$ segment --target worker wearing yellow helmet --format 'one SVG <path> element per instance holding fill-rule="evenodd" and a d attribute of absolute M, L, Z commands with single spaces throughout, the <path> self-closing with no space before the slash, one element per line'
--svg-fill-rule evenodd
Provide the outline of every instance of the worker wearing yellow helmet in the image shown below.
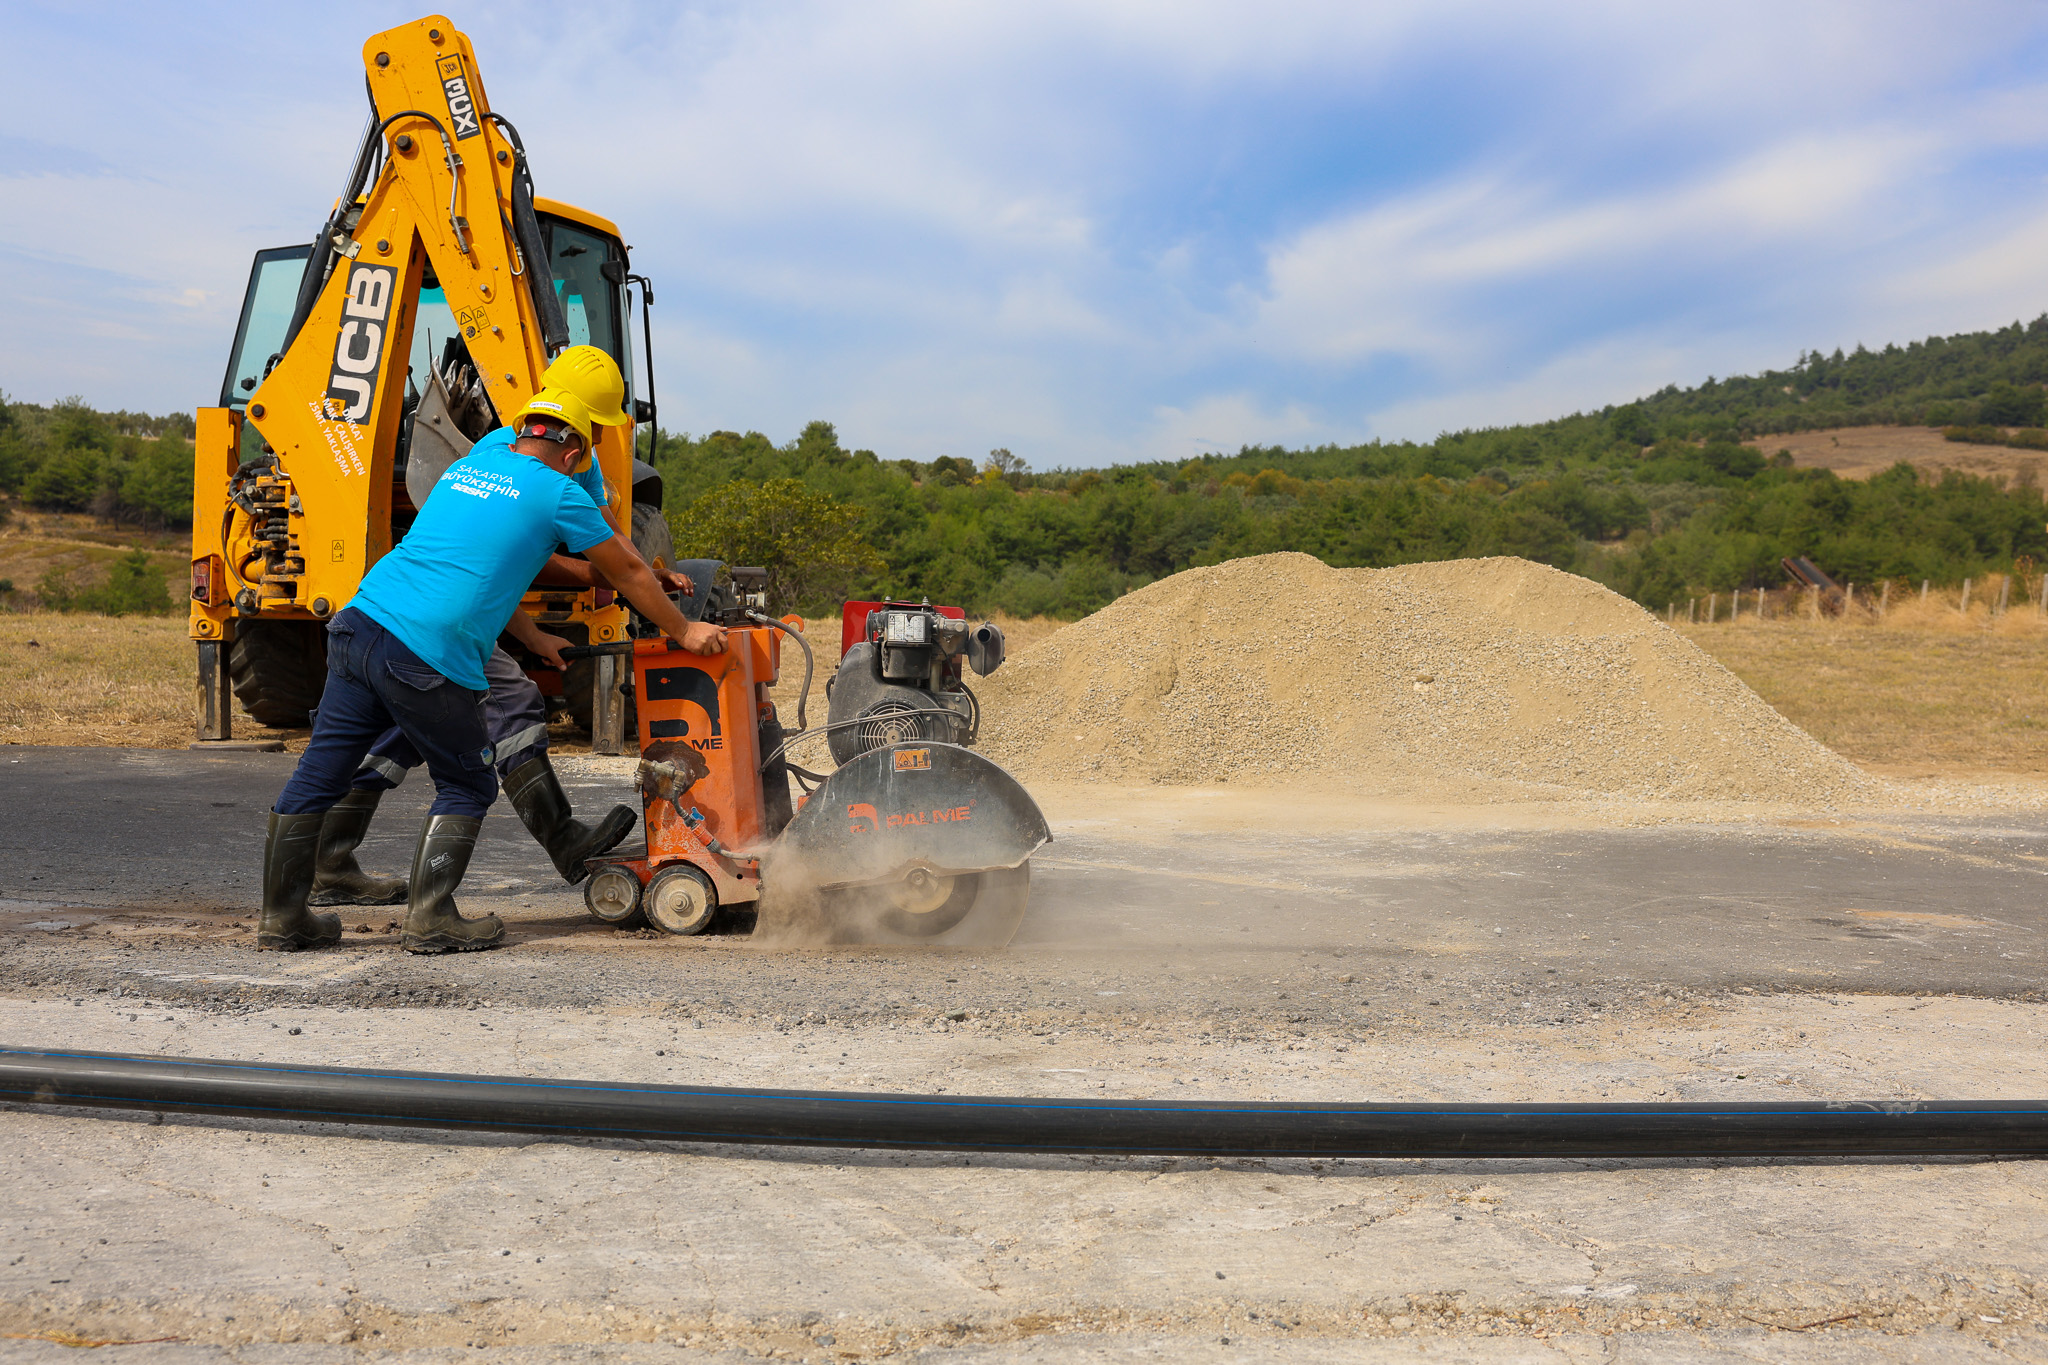
<path fill-rule="evenodd" d="M 488 664 L 497 652 L 500 631 L 519 628 L 519 601 L 557 544 L 584 556 L 651 623 L 694 653 L 716 654 L 726 647 L 722 628 L 686 619 L 635 549 L 568 473 L 588 464 L 598 419 L 577 392 L 545 387 L 514 415 L 514 425 L 479 442 L 445 471 L 403 540 L 365 573 L 355 598 L 328 622 L 328 673 L 310 742 L 271 811 L 257 947 L 290 950 L 331 945 L 341 937 L 338 916 L 313 914 L 307 907 L 321 857 L 324 821 L 350 789 L 372 744 L 394 726 L 429 769 L 437 790 L 414 855 L 400 944 L 410 952 L 446 952 L 492 947 L 503 939 L 497 916 L 462 917 L 453 896 L 470 860 L 484 814 L 497 796 L 499 745 L 488 735 Z"/>
<path fill-rule="evenodd" d="M 640 823 L 639 811 L 619 804 L 594 820 L 578 819 L 549 759 L 548 706 L 536 683 L 506 649 L 497 647 L 484 662 L 486 729 L 504 792 L 526 828 L 543 847 L 566 882 L 573 886 L 588 878 L 587 861 L 616 845 Z M 544 441 L 549 431 L 575 435 L 581 454 L 566 472 L 629 547 L 631 534 L 611 510 L 609 489 L 591 454 L 601 427 L 627 424 L 624 379 L 608 353 L 584 344 L 564 351 L 545 371 L 542 390 L 511 416 L 510 424 L 479 439 L 470 454 L 509 447 L 533 428 Z M 347 794 L 331 809 L 323 830 L 310 905 L 389 905 L 408 898 L 408 880 L 365 872 L 355 858 L 383 795 L 423 761 L 422 752 L 394 725 L 369 748 Z M 540 585 L 611 589 L 613 585 L 589 558 L 555 553 L 537 578 Z M 566 667 L 559 651 L 572 642 L 544 631 L 522 612 L 515 612 L 506 628 L 524 649 L 558 669 Z M 663 565 L 649 565 L 664 593 L 694 596 L 691 580 Z"/>

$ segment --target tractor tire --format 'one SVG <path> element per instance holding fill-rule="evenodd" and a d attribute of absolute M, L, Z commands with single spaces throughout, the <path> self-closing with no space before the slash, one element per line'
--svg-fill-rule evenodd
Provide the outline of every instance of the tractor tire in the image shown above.
<path fill-rule="evenodd" d="M 228 662 L 233 692 L 244 709 L 257 723 L 274 728 L 306 728 L 323 692 L 326 673 L 326 633 L 322 623 L 267 620 L 238 620 Z"/>
<path fill-rule="evenodd" d="M 647 503 L 634 503 L 631 510 L 631 540 L 650 565 L 659 568 L 672 568 L 676 561 L 671 530 L 660 507 Z"/>

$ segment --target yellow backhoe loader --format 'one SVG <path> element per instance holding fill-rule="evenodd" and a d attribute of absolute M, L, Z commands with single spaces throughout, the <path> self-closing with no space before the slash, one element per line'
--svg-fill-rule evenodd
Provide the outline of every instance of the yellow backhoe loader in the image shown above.
<path fill-rule="evenodd" d="M 259 251 L 252 269 L 218 406 L 198 409 L 189 633 L 197 643 L 200 744 L 231 740 L 231 693 L 260 725 L 304 726 L 325 681 L 325 620 L 348 603 L 366 570 L 398 541 L 442 471 L 537 390 L 549 359 L 570 345 L 592 343 L 611 354 L 627 377 L 629 408 L 638 423 L 654 421 L 652 355 L 644 355 L 644 392 L 632 351 L 632 310 L 637 289 L 643 344 L 650 340 L 651 284 L 631 270 L 627 248 L 614 224 L 585 210 L 538 197 L 516 128 L 490 108 L 469 39 L 444 17 L 432 16 L 373 36 L 362 49 L 371 113 L 345 187 L 312 244 Z M 596 455 L 620 519 L 651 563 L 673 562 L 658 473 L 634 457 L 634 426 L 602 428 Z M 606 654 L 537 679 L 590 728 L 597 751 L 619 753 L 625 742 L 618 656 Z M 631 633 L 627 610 L 606 591 L 565 588 L 530 592 L 524 608 L 551 631 L 585 646 L 620 642 Z"/>

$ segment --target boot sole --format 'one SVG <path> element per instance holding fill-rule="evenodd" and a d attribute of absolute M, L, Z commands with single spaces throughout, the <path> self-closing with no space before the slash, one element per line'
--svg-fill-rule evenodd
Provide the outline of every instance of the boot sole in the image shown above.
<path fill-rule="evenodd" d="M 450 940 L 416 939 L 402 939 L 401 944 L 404 951 L 418 955 L 429 955 L 488 950 L 499 946 L 504 942 L 502 937 L 480 942 L 470 942 Z"/>
<path fill-rule="evenodd" d="M 401 889 L 395 893 L 381 897 L 349 896 L 333 893 L 316 894 L 308 898 L 308 905 L 316 907 L 349 906 L 381 906 L 407 903 L 408 891 Z"/>
<path fill-rule="evenodd" d="M 622 808 L 626 817 L 618 821 L 618 828 L 615 833 L 608 833 L 607 826 L 612 822 L 613 816 L 597 825 L 597 835 L 582 853 L 572 869 L 565 870 L 558 866 L 558 871 L 570 886 L 579 885 L 592 875 L 586 861 L 601 856 L 622 843 L 645 816 L 635 815 L 627 808 Z"/>
<path fill-rule="evenodd" d="M 337 945 L 341 942 L 341 938 L 306 938 L 265 935 L 258 935 L 257 951 L 293 952 Z"/>

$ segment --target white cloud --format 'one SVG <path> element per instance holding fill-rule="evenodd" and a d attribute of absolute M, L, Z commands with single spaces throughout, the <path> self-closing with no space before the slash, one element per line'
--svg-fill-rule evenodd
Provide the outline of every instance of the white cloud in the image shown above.
<path fill-rule="evenodd" d="M 1776 360 L 1767 347 L 1759 348 L 1752 339 L 1723 337 L 1685 339 L 1662 333 L 1609 338 L 1556 357 L 1525 373 L 1391 403 L 1366 414 L 1364 424 L 1373 438 L 1427 442 L 1444 432 L 1545 420 L 1631 401 L 1673 383 L 1694 384 L 1732 355 L 1749 354 L 1764 363 Z"/>
<path fill-rule="evenodd" d="M 1319 360 L 1359 359 L 1381 352 L 1414 353 L 1447 364 L 1457 355 L 1493 349 L 1495 327 L 1485 318 L 1500 289 L 1535 277 L 1576 272 L 1602 275 L 1683 258 L 1694 264 L 1836 233 L 1878 196 L 1906 184 L 1930 155 L 1929 138 L 1874 130 L 1861 135 L 1793 140 L 1654 190 L 1576 203 L 1559 191 L 1492 178 L 1468 179 L 1309 228 L 1270 253 L 1267 290 L 1250 331 L 1265 346 Z"/>

